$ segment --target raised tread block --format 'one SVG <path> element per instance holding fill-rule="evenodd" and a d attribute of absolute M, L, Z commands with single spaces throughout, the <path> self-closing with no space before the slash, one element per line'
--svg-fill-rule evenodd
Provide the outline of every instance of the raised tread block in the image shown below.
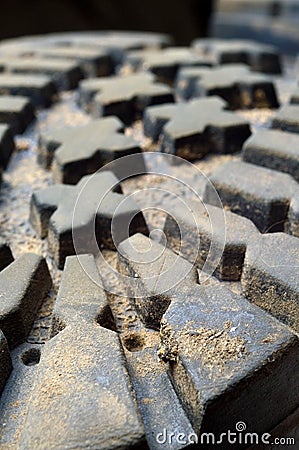
<path fill-rule="evenodd" d="M 46 448 L 50 450 L 62 449 L 67 441 L 76 448 L 85 447 L 106 450 L 131 448 L 141 450 L 147 448 L 142 424 L 136 406 L 119 339 L 117 334 L 96 324 L 89 324 L 85 322 L 74 327 L 67 327 L 45 345 L 36 375 L 36 379 L 26 422 L 26 429 L 20 437 L 21 447 L 25 449 L 38 448 Z M 49 428 L 49 421 L 53 422 Z"/>
<path fill-rule="evenodd" d="M 107 312 L 109 305 L 106 295 L 103 289 L 99 273 L 93 255 L 79 255 L 77 256 L 71 256 L 67 257 L 58 296 L 54 306 L 52 320 L 52 335 L 56 335 L 60 331 L 67 326 L 84 320 L 92 323 L 102 317 Z"/>
<path fill-rule="evenodd" d="M 104 87 L 108 84 L 109 87 L 109 79 L 111 85 L 111 81 L 119 80 L 121 78 L 125 80 L 129 80 L 132 84 L 134 82 L 138 84 L 142 83 L 150 83 L 155 81 L 154 75 L 150 73 L 146 73 L 138 74 L 139 73 L 128 76 L 130 78 L 117 76 L 111 77 L 97 78 L 92 78 L 85 80 L 81 80 L 79 87 L 79 97 L 78 101 L 80 106 L 88 110 L 96 93 L 100 91 Z"/>
<path fill-rule="evenodd" d="M 29 333 L 38 309 L 51 287 L 52 282 L 47 265 L 44 259 L 37 255 L 28 253 L 22 256 L 0 272 L 0 296 L 1 300 L 0 309 L 0 328 L 3 332 L 8 342 L 10 349 L 24 341 Z"/>
<path fill-rule="evenodd" d="M 299 133 L 299 105 L 295 104 L 288 104 L 281 107 L 275 115 L 272 120 L 272 128 L 294 133 Z"/>
<path fill-rule="evenodd" d="M 288 173 L 299 183 L 299 136 L 292 133 L 284 132 L 277 130 L 273 130 L 261 129 L 251 136 L 244 144 L 242 152 L 242 159 L 247 162 L 283 172 Z"/>
<path fill-rule="evenodd" d="M 96 49 L 77 45 L 71 46 L 66 46 L 61 45 L 57 46 L 46 47 L 36 51 L 35 54 L 45 58 L 51 58 L 77 61 L 86 77 L 91 77 L 108 76 L 113 73 L 114 65 L 109 51 L 103 48 Z"/>
<path fill-rule="evenodd" d="M 137 285 L 136 290 L 129 294 L 134 300 L 136 309 L 142 321 L 149 327 L 155 329 L 159 329 L 160 321 L 169 304 L 169 298 L 170 293 L 182 288 L 182 283 L 196 283 L 198 279 L 197 271 L 194 266 L 162 245 L 150 239 L 146 236 L 137 233 L 127 239 L 120 244 L 118 250 L 118 264 L 120 272 L 125 275 L 136 278 Z"/>
<path fill-rule="evenodd" d="M 212 263 L 217 266 L 213 273 L 218 279 L 234 281 L 239 280 L 241 276 L 246 249 L 248 244 L 259 232 L 252 222 L 246 218 L 214 206 L 208 204 L 204 205 L 200 202 L 188 201 L 189 212 L 186 215 L 186 209 L 179 204 L 175 206 L 172 216 L 168 215 L 164 225 L 164 233 L 167 240 L 167 244 L 171 250 L 190 261 L 194 261 L 199 269 L 206 271 L 210 269 Z M 193 249 L 198 240 L 198 248 Z"/>
<path fill-rule="evenodd" d="M 49 222 L 53 214 L 57 209 L 59 205 L 63 200 L 68 190 L 72 193 L 72 187 L 65 185 L 61 185 L 57 185 L 49 186 L 48 188 L 35 192 L 32 195 L 30 207 L 30 216 L 29 220 L 35 230 L 41 238 L 45 238 L 48 234 Z"/>
<path fill-rule="evenodd" d="M 114 116 L 95 120 L 81 127 L 71 128 L 49 132 L 41 136 L 39 142 L 39 151 L 38 160 L 45 167 L 49 167 L 53 161 L 52 167 L 54 177 L 56 182 L 71 184 L 76 184 L 85 175 L 93 173 L 107 164 L 119 158 L 135 154 L 134 163 L 136 171 L 142 174 L 146 171 L 143 155 L 138 143 L 131 137 L 123 134 L 124 127 L 121 121 Z"/>
<path fill-rule="evenodd" d="M 243 162 L 235 161 L 229 161 L 217 170 L 211 177 L 211 181 L 216 189 L 224 206 L 229 208 L 231 211 L 244 216 L 252 220 L 257 227 L 262 233 L 267 232 L 283 231 L 290 220 L 288 216 L 290 203 L 292 199 L 298 192 L 298 184 L 290 175 L 282 173 L 266 168 Z M 203 197 L 204 201 L 211 204 L 215 204 L 215 192 L 207 182 Z"/>
<path fill-rule="evenodd" d="M 146 109 L 143 116 L 143 129 L 145 136 L 151 138 L 153 142 L 157 142 L 163 130 L 163 128 L 167 123 L 176 113 L 178 109 L 178 105 L 175 103 L 168 103 L 163 105 L 157 106 L 151 106 Z"/>
<path fill-rule="evenodd" d="M 168 47 L 168 48 L 157 50 L 140 50 L 127 52 L 124 58 L 124 65 L 130 67 L 131 70 L 148 70 L 158 77 L 158 81 L 172 85 L 180 68 L 186 66 L 205 66 L 209 67 L 213 64 L 209 57 L 203 57 L 193 50 L 187 47 Z"/>
<path fill-rule="evenodd" d="M 79 81 L 83 78 L 83 74 L 78 62 L 74 61 L 50 58 L 26 57 L 15 59 L 8 59 L 6 65 L 6 70 L 14 74 L 43 75 L 48 76 L 53 82 L 58 89 L 64 90 L 75 89 L 78 85 Z"/>
<path fill-rule="evenodd" d="M 5 169 L 7 166 L 9 162 L 11 156 L 15 148 L 15 145 L 12 131 L 9 125 L 1 124 L 0 125 L 0 169 Z"/>
<path fill-rule="evenodd" d="M 174 101 L 172 90 L 167 86 L 163 84 L 155 82 L 155 77 L 149 73 L 142 73 L 125 76 L 117 76 L 109 78 L 89 79 L 80 83 L 80 102 L 81 106 L 88 105 L 88 101 L 92 100 L 92 110 L 95 116 L 99 117 L 110 115 L 114 115 L 120 118 L 126 125 L 130 125 L 133 121 L 140 118 L 144 110 L 147 106 L 166 103 Z"/>
<path fill-rule="evenodd" d="M 299 240 L 297 237 L 289 236 L 283 233 L 277 233 L 273 234 L 260 236 L 259 239 L 252 239 L 249 244 L 247 250 L 244 263 L 244 268 L 241 281 L 244 293 L 249 300 L 265 310 L 292 328 L 298 333 L 299 331 L 299 282 L 298 278 L 299 260 Z"/>
<path fill-rule="evenodd" d="M 170 35 L 160 33 L 146 32 L 114 31 L 106 30 L 98 32 L 94 30 L 90 32 L 64 32 L 52 34 L 20 38 L 5 41 L 1 43 L 1 51 L 4 54 L 11 53 L 21 52 L 29 55 L 33 50 L 53 46 L 68 46 L 72 47 L 75 46 L 92 48 L 97 50 L 102 48 L 108 50 L 116 63 L 120 63 L 125 51 L 149 48 L 160 48 L 168 46 L 172 43 L 172 39 Z"/>
<path fill-rule="evenodd" d="M 14 259 L 10 248 L 1 238 L 0 240 L 0 272 L 14 261 Z"/>
<path fill-rule="evenodd" d="M 238 295 L 233 293 L 222 286 L 207 286 L 196 286 L 189 291 L 174 297 L 162 320 L 161 327 L 161 344 L 160 355 L 170 358 L 170 373 L 176 390 L 196 431 L 213 433 L 218 436 L 226 430 L 233 429 L 240 416 L 245 423 L 250 423 L 257 433 L 263 433 L 272 428 L 291 413 L 298 403 L 299 338 L 287 328 L 262 310 Z"/>
<path fill-rule="evenodd" d="M 234 113 L 225 110 L 226 103 L 218 97 L 210 97 L 212 98 L 198 99 L 188 103 L 183 103 L 175 105 L 166 105 L 151 107 L 147 109 L 144 115 L 144 132 L 146 136 L 156 140 L 160 132 L 162 142 L 161 145 L 161 150 L 166 153 L 174 154 L 190 161 L 201 158 L 210 152 L 223 153 L 232 153 L 240 151 L 244 142 L 251 134 L 249 122 Z"/>
<path fill-rule="evenodd" d="M 4 96 L 0 96 L 0 123 L 5 123 L 9 125 L 15 134 L 20 134 L 24 132 L 27 127 L 35 118 L 34 110 L 32 105 L 29 99 L 25 97 L 17 96 L 6 96 L 2 95 Z"/>
<path fill-rule="evenodd" d="M 57 91 L 53 83 L 49 77 L 42 75 L 3 74 L 0 74 L 0 95 L 12 95 L 29 97 L 34 107 L 35 106 L 47 107 L 52 104 L 53 98 Z"/>
<path fill-rule="evenodd" d="M 212 68 L 182 68 L 178 75 L 176 85 L 176 92 L 178 96 L 188 100 L 189 98 L 216 95 L 224 99 L 232 110 L 242 109 L 263 108 L 278 108 L 279 104 L 277 97 L 276 90 L 272 80 L 263 74 L 252 72 L 245 65 L 227 65 L 227 66 Z"/>
<path fill-rule="evenodd" d="M 146 447 L 143 426 L 138 412 L 120 341 L 117 333 L 102 327 L 96 322 L 97 315 L 106 304 L 105 293 L 102 287 L 89 278 L 91 274 L 98 277 L 93 258 L 87 255 L 68 258 L 57 300 L 56 319 L 66 322 L 63 329 L 44 345 L 37 370 L 26 421 L 26 428 L 20 438 L 20 447 L 25 449 L 34 448 L 45 448 L 52 450 L 64 447 L 66 442 L 75 448 L 112 449 L 124 449 L 129 448 L 141 450 Z M 81 264 L 88 268 L 88 274 L 82 269 Z M 90 300 L 92 309 L 87 308 Z M 49 421 L 53 422 L 49 428 Z"/>
<path fill-rule="evenodd" d="M 57 185 L 33 193 L 31 201 L 30 222 L 37 232 L 44 236 L 48 233 L 48 244 L 50 253 L 54 255 L 54 259 L 59 268 L 63 268 L 66 256 L 78 253 L 97 253 L 99 245 L 108 249 L 115 249 L 122 240 L 137 232 L 148 233 L 147 227 L 142 212 L 133 199 L 123 195 L 117 178 L 108 170 L 97 174 L 85 177 L 75 186 Z M 74 243 L 74 234 L 76 239 Z"/>
<path fill-rule="evenodd" d="M 279 74 L 282 72 L 279 52 L 276 47 L 249 40 L 241 39 L 230 39 L 203 38 L 194 40 L 192 44 L 195 49 L 203 54 L 214 58 L 216 64 L 220 64 L 243 63 L 251 67 L 253 70 L 270 74 Z"/>

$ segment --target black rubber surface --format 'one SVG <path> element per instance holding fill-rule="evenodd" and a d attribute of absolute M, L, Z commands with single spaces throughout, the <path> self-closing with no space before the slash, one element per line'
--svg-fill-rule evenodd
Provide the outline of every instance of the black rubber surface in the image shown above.
<path fill-rule="evenodd" d="M 171 41 L 167 36 L 143 33 L 87 32 L 23 38 L 0 42 L 0 448 L 20 450 L 107 449 L 148 449 L 218 448 L 215 442 L 200 441 L 210 432 L 216 438 L 230 430 L 272 435 L 267 448 L 282 448 L 273 444 L 275 436 L 298 439 L 299 369 L 299 134 L 295 60 L 282 60 L 274 48 L 243 41 L 196 40 L 189 48 L 168 47 Z M 232 446 L 237 449 L 249 448 L 245 440 Z M 225 438 L 219 448 L 232 448 Z"/>

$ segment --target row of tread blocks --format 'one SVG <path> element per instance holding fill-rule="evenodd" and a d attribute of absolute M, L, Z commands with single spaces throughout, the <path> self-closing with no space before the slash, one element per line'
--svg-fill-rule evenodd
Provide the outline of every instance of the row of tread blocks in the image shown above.
<path fill-rule="evenodd" d="M 140 117 L 140 112 L 142 113 L 144 107 L 156 102 L 156 98 L 161 98 L 157 101 L 164 103 L 166 101 L 172 101 L 172 95 L 168 88 L 164 87 L 160 89 L 159 87 L 155 87 L 151 88 L 151 86 L 147 87 L 145 82 L 146 89 L 145 90 L 145 98 L 137 98 L 143 95 L 137 90 L 137 97 L 133 88 L 132 91 L 133 91 L 131 95 L 133 99 L 132 101 L 131 97 L 128 102 L 125 98 L 125 103 L 119 106 L 117 103 L 119 103 L 119 96 L 116 101 L 113 94 L 110 98 L 111 93 L 115 87 L 114 82 L 109 92 L 110 87 L 108 82 L 108 88 L 104 87 L 104 89 L 107 89 L 104 93 L 104 95 L 100 94 L 95 96 L 94 102 L 95 104 L 96 114 L 103 115 L 109 114 L 109 112 L 104 112 L 109 110 L 111 104 L 114 112 L 115 103 L 117 107 L 116 110 L 116 115 L 122 118 L 127 123 L 129 123 L 136 118 Z M 68 332 L 70 337 L 69 342 L 70 349 L 71 347 L 74 334 L 68 328 L 72 327 L 72 321 L 73 325 L 79 318 L 87 325 L 91 319 L 94 324 L 94 320 L 98 318 L 98 312 L 102 315 L 101 311 L 102 305 L 98 306 L 101 301 L 99 301 L 99 294 L 97 291 L 97 302 L 96 300 L 97 314 L 95 312 L 92 318 L 89 313 L 82 311 L 82 316 L 79 310 L 83 305 L 75 306 L 76 315 L 74 315 L 75 319 L 70 322 L 70 317 L 73 315 L 71 311 L 73 306 L 72 305 L 67 313 L 63 312 L 63 306 L 59 312 L 59 298 L 56 305 L 57 306 L 56 310 L 54 314 L 54 323 L 58 323 L 60 339 L 58 339 L 58 348 L 59 346 L 59 340 L 62 341 L 62 347 L 68 344 Z M 42 415 L 43 404 L 42 399 L 40 402 L 38 396 L 36 396 L 35 408 L 31 408 L 30 415 L 30 422 L 33 426 L 29 428 L 29 432 L 28 437 L 25 435 L 22 436 L 22 443 L 30 448 L 33 444 L 33 447 L 38 442 L 40 443 L 41 436 L 36 431 L 32 429 L 35 425 Z M 77 262 L 76 258 L 70 259 L 65 271 L 65 275 L 66 281 L 62 284 L 61 289 L 63 291 L 66 287 L 66 292 L 61 292 L 61 296 L 64 300 L 65 296 L 70 300 L 67 303 L 67 307 L 74 302 L 74 298 L 75 298 L 78 291 L 73 292 L 71 287 L 69 287 L 70 291 L 71 292 L 67 292 L 69 282 L 69 286 L 73 286 L 71 282 L 67 280 L 68 275 L 72 281 L 74 277 L 74 273 L 79 273 L 78 267 L 75 267 L 73 271 L 70 266 L 73 264 L 76 266 Z M 189 399 L 186 400 L 184 397 L 184 386 L 180 386 L 180 382 L 178 382 L 178 376 L 177 378 L 173 376 L 172 370 L 170 370 L 170 378 L 172 379 L 177 391 L 180 398 L 183 399 L 183 403 L 186 410 L 192 423 L 196 429 L 198 422 L 199 418 L 196 414 L 198 412 L 193 410 L 194 406 L 193 404 L 189 405 Z M 134 423 L 129 431 L 133 433 L 133 435 L 130 435 L 129 441 L 130 445 L 135 445 L 136 442 L 136 449 L 140 444 L 140 448 L 145 448 L 144 437 L 142 426 L 140 426 L 140 421 L 137 416 L 137 421 Z M 281 332 L 281 336 L 282 340 L 278 345 L 284 345 L 296 349 L 297 345 L 294 339 L 290 333 L 288 336 L 286 330 L 282 328 Z M 58 429 L 58 437 L 54 437 L 55 443 L 53 449 L 58 442 L 65 442 L 71 439 L 73 431 L 72 427 L 73 423 L 69 420 L 70 428 L 68 428 L 68 424 L 64 422 L 65 416 L 61 418 L 66 425 L 66 433 L 63 437 L 67 437 L 65 441 L 59 441 L 62 437 Z M 56 347 L 56 342 L 50 341 L 47 351 L 45 351 L 45 354 L 49 353 L 50 366 L 53 356 L 55 358 L 59 352 Z M 169 330 L 166 325 L 166 339 L 165 343 L 162 338 L 162 345 L 161 352 L 165 351 L 164 352 L 170 355 L 172 354 L 172 349 L 173 341 L 171 344 L 169 349 L 168 334 Z M 44 377 L 46 372 L 46 377 L 48 380 L 49 365 L 47 362 L 47 357 L 45 357 L 44 364 L 44 370 L 47 371 L 43 373 L 43 368 L 41 365 L 39 369 L 40 376 L 36 386 L 38 386 L 39 381 L 43 383 Z M 169 308 L 170 317 L 172 313 L 172 306 L 170 301 L 166 301 L 168 307 L 163 309 L 158 314 L 159 318 L 154 317 L 154 321 L 156 324 L 160 324 L 161 316 L 165 313 L 167 317 L 168 308 Z M 81 372 L 79 375 L 83 375 L 83 382 L 78 375 L 77 377 L 77 372 L 73 374 L 81 387 L 85 385 L 86 379 L 83 366 Z M 60 405 L 54 403 L 58 398 L 54 398 L 52 405 L 53 409 L 53 414 L 59 413 L 57 414 L 63 413 Z M 83 432 L 84 435 L 86 420 L 83 422 L 83 417 L 80 413 L 79 416 L 82 420 L 82 427 L 83 431 L 79 429 L 78 437 L 79 443 Z M 125 424 L 120 424 L 120 433 L 116 437 L 116 442 L 118 438 L 122 441 L 124 429 L 123 431 L 122 426 Z M 122 359 L 121 364 L 117 364 L 116 371 L 124 371 L 124 362 Z M 219 332 L 221 336 L 223 334 L 227 331 L 222 331 L 222 327 L 220 325 L 221 319 L 219 325 L 219 329 L 215 330 L 217 339 Z M 66 403 L 70 404 L 73 399 L 73 393 L 70 393 L 67 389 L 66 393 L 66 397 L 70 396 L 69 399 L 71 401 Z M 114 443 L 112 435 L 108 435 L 107 443 L 105 449 L 113 441 Z M 62 372 L 68 372 L 68 367 L 62 363 L 60 368 Z M 254 61 L 254 56 L 249 56 L 251 51 L 247 51 L 247 57 L 248 61 Z M 137 415 L 134 408 L 128 412 L 132 415 L 134 420 Z M 130 386 L 130 382 L 128 380 L 126 372 L 124 374 L 125 384 L 128 388 L 128 382 Z M 219 294 L 219 292 L 215 290 L 215 292 L 211 288 L 211 296 L 214 301 L 214 295 Z M 238 340 L 237 344 L 238 346 L 237 351 L 241 349 L 241 353 L 243 353 L 243 347 Z M 151 308 L 146 309 L 150 315 L 151 314 L 156 315 L 156 312 Z M 75 419 L 78 412 L 74 409 L 71 411 L 75 412 L 69 415 Z M 102 374 L 105 385 L 105 376 L 108 372 L 104 366 L 103 368 L 104 375 Z M 85 172 L 75 176 L 81 177 L 72 183 L 74 184 L 87 172 Z M 130 396 L 126 398 L 126 405 L 130 405 L 131 400 L 129 398 Z M 49 432 L 44 426 L 43 431 L 46 437 Z M 195 296 L 197 296 L 197 288 L 193 287 L 189 292 L 187 287 L 187 293 L 191 292 L 193 288 L 196 292 Z M 230 328 L 227 321 L 223 326 L 224 329 Z M 205 415 L 205 419 L 209 424 L 209 414 Z M 57 205 L 50 205 L 50 210 L 52 207 L 52 213 L 54 208 L 57 208 Z M 116 363 L 119 362 L 117 354 L 114 354 Z M 213 333 L 208 334 L 208 339 L 213 338 Z M 179 346 L 180 335 L 179 337 L 175 336 L 175 340 L 177 340 Z M 194 379 L 194 385 L 198 387 L 198 381 Z M 286 363 L 283 370 L 288 370 L 288 364 Z M 90 286 L 87 286 L 86 292 L 90 293 Z M 88 298 L 86 302 L 88 304 L 93 303 Z M 107 308 L 107 303 L 102 307 L 105 311 Z M 123 103 L 122 93 L 120 97 L 120 102 Z M 265 343 L 269 343 L 268 341 L 268 337 L 265 338 Z M 276 418 L 272 418 L 272 423 L 275 423 Z M 180 312 L 176 317 L 181 317 L 182 313 Z M 197 368 L 198 361 L 193 362 Z M 194 283 L 195 280 L 191 279 L 189 283 Z M 114 345 L 111 340 L 110 344 L 114 349 Z M 174 81 L 174 79 L 173 76 L 171 80 L 171 85 Z M 81 414 L 83 412 L 80 409 L 81 405 L 79 405 L 79 410 Z M 139 310 L 141 310 L 143 305 L 139 305 Z M 74 358 L 77 362 L 78 359 L 75 354 Z M 179 332 L 181 329 L 181 323 L 178 328 Z M 61 386 L 61 389 L 64 390 L 66 386 Z M 286 412 L 283 407 L 282 410 L 283 410 L 282 415 Z M 29 63 L 29 71 L 33 71 L 32 70 Z M 296 356 L 298 354 L 297 350 L 294 350 Z M 199 323 L 202 319 L 199 314 Z M 216 424 L 214 429 L 217 429 L 218 424 Z M 183 347 L 187 344 L 183 341 Z M 193 340 L 193 329 L 191 334 Z M 92 152 L 94 152 L 98 149 L 93 149 Z M 110 334 L 111 334 L 111 330 L 107 330 Z M 20 70 L 27 70 L 25 63 L 25 69 Z M 181 356 L 184 360 L 185 355 Z M 199 62 L 199 65 L 202 65 L 202 62 Z M 188 337 L 184 337 L 184 339 L 189 339 Z M 42 390 L 41 394 L 43 395 L 44 391 Z M 88 399 L 86 399 L 88 405 L 89 404 Z M 134 434 L 134 428 L 137 431 Z M 53 439 L 52 435 L 48 437 Z M 60 185 L 56 187 L 60 189 Z M 86 407 L 86 405 L 82 405 L 82 407 Z M 167 78 L 162 81 L 167 81 Z M 126 413 L 124 416 L 127 419 Z M 130 257 L 129 259 L 129 266 L 130 264 Z M 290 406 L 287 404 L 286 408 Z M 275 344 L 270 340 L 273 345 Z M 287 401 L 283 404 L 286 405 Z M 160 76 L 158 73 L 158 79 Z M 107 108 L 105 102 L 107 102 Z M 77 323 L 76 325 L 76 331 L 77 329 Z M 203 338 L 207 338 L 204 335 Z M 55 374 L 53 371 L 53 377 Z M 200 422 L 202 417 L 200 416 Z M 187 356 L 190 357 L 189 353 Z M 279 356 L 277 359 L 280 360 Z M 190 363 L 190 368 L 192 365 Z M 198 406 L 196 402 L 196 407 Z M 172 333 L 175 335 L 175 332 Z M 161 335 L 164 337 L 164 334 Z M 122 354 L 122 351 L 119 352 Z M 202 409 L 199 410 L 202 412 Z M 124 116 L 122 117 L 122 113 Z M 49 384 L 49 388 L 51 387 Z M 181 64 L 184 65 L 185 63 Z M 148 83 L 151 84 L 152 82 Z M 193 379 L 192 384 L 193 386 Z M 110 414 L 110 408 L 109 411 Z"/>

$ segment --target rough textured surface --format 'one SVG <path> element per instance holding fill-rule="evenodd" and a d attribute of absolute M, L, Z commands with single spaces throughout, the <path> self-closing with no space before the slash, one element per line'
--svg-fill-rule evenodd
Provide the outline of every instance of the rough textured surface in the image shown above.
<path fill-rule="evenodd" d="M 15 134 L 19 134 L 24 132 L 27 127 L 35 118 L 34 110 L 29 99 L 25 97 L 17 96 L 8 96 L 2 95 L 0 98 L 0 123 L 7 123 Z"/>
<path fill-rule="evenodd" d="M 222 97 L 228 104 L 230 109 L 234 110 L 239 109 L 264 108 L 277 108 L 279 105 L 275 88 L 272 80 L 264 75 L 255 72 L 251 72 L 245 65 L 228 65 L 218 68 L 186 68 L 181 70 L 178 76 L 176 84 L 176 93 L 184 99 L 188 99 L 192 97 L 197 97 L 215 95 Z"/>
<path fill-rule="evenodd" d="M 298 278 L 299 258 L 299 239 L 282 233 L 275 233 L 277 234 L 260 236 L 259 239 L 251 239 L 246 253 L 242 278 L 242 285 L 244 292 L 248 299 L 294 329 L 298 334 L 299 328 L 299 282 Z"/>
<path fill-rule="evenodd" d="M 12 348 L 24 341 L 29 333 L 38 309 L 52 285 L 52 281 L 45 261 L 42 257 L 32 254 L 25 254 L 23 257 L 19 258 L 0 273 L 0 297 L 2 300 L 0 306 L 0 327 L 8 341 L 10 348 Z"/>
<path fill-rule="evenodd" d="M 188 291 L 177 295 L 172 301 L 162 320 L 161 327 L 161 337 L 162 345 L 160 354 L 168 357 L 171 361 L 170 371 L 176 391 L 180 397 L 191 421 L 197 431 L 214 433 L 218 436 L 229 429 L 233 429 L 240 416 L 247 423 L 258 433 L 265 429 L 269 430 L 287 415 L 292 412 L 298 403 L 298 377 L 294 373 L 298 370 L 299 356 L 298 337 L 290 332 L 286 327 L 241 297 L 220 286 L 197 286 Z M 245 448 L 244 444 L 238 448 Z"/>
<path fill-rule="evenodd" d="M 95 172 L 102 167 L 118 158 L 132 154 L 140 154 L 140 157 L 135 159 L 135 167 L 137 172 L 143 173 L 146 171 L 141 150 L 136 141 L 131 137 L 123 134 L 124 127 L 121 121 L 115 117 L 109 117 L 95 120 L 94 120 L 83 126 L 79 127 L 71 127 L 46 133 L 40 137 L 38 160 L 45 167 L 49 167 L 53 161 L 53 170 L 55 181 L 70 184 L 76 184 L 85 175 Z"/>
<path fill-rule="evenodd" d="M 277 128 L 286 131 L 295 133 L 299 133 L 299 106 L 295 104 L 288 104 L 281 107 L 275 115 L 272 120 L 272 128 Z"/>
<path fill-rule="evenodd" d="M 201 99 L 195 100 L 189 103 L 183 103 L 175 105 L 164 105 L 147 108 L 144 117 L 144 134 L 156 141 L 160 133 L 162 138 L 161 149 L 163 152 L 173 154 L 191 161 L 197 159 L 201 158 L 210 152 L 221 153 L 232 153 L 240 151 L 243 143 L 250 135 L 250 127 L 247 121 L 241 117 L 235 114 L 224 110 L 226 103 L 218 97 L 214 97 L 207 99 Z"/>
<path fill-rule="evenodd" d="M 262 44 L 255 41 L 251 41 L 243 39 L 222 39 L 208 38 L 206 39 L 198 39 L 193 42 L 193 47 L 207 56 L 214 58 L 218 64 L 239 63 L 244 63 L 250 66 L 253 70 L 273 74 L 277 74 L 281 73 L 281 65 L 280 56 L 276 48 L 273 46 Z"/>
<path fill-rule="evenodd" d="M 212 265 L 217 266 L 214 274 L 218 279 L 235 281 L 240 279 L 246 250 L 248 244 L 259 232 L 251 221 L 243 217 L 211 205 L 204 205 L 199 202 L 194 202 L 188 201 L 189 210 L 186 214 L 186 209 L 179 205 L 176 206 L 172 216 L 168 215 L 165 222 L 164 231 L 169 248 L 191 262 L 195 261 L 198 268 L 208 271 Z"/>
<path fill-rule="evenodd" d="M 165 429 L 174 430 L 183 430 L 187 435 L 195 433 L 186 414 L 173 388 L 173 386 L 167 372 L 168 364 L 164 363 L 158 359 L 157 354 L 160 340 L 159 333 L 151 330 L 146 330 L 139 332 L 132 332 L 125 335 L 123 339 L 124 344 L 124 349 L 129 371 L 136 394 L 139 408 L 144 423 L 146 436 L 148 444 L 151 450 L 169 449 L 170 445 L 168 441 L 164 442 L 160 434 L 160 440 L 158 443 L 159 434 L 164 432 Z M 185 448 L 184 444 L 173 440 L 170 448 L 173 450 Z M 127 345 L 129 343 L 138 341 L 138 337 L 141 341 L 140 347 Z"/>
<path fill-rule="evenodd" d="M 45 107 L 50 106 L 56 93 L 56 88 L 49 77 L 42 75 L 35 75 L 9 74 L 2 73 L 4 74 L 0 74 L 0 94 L 5 95 L 17 95 L 29 97 L 34 106 L 41 106 Z"/>
<path fill-rule="evenodd" d="M 99 250 L 99 246 L 110 249 L 116 249 L 119 243 L 131 234 L 138 232 L 147 233 L 147 227 L 142 213 L 133 199 L 122 194 L 118 179 L 112 173 L 108 171 L 83 178 L 76 186 L 55 185 L 43 190 L 34 193 L 31 201 L 30 222 L 42 238 L 48 234 L 48 241 L 49 251 L 53 256 L 59 268 L 63 268 L 65 257 L 74 254 L 89 253 L 96 254 Z"/>
<path fill-rule="evenodd" d="M 167 86 L 163 84 L 155 82 L 155 77 L 150 73 L 142 73 L 120 77 L 122 76 L 85 80 L 80 83 L 80 105 L 84 107 L 88 107 L 89 102 L 92 101 L 92 111 L 94 115 L 98 117 L 110 115 L 115 115 L 121 119 L 125 124 L 130 124 L 135 120 L 140 118 L 144 109 L 148 106 L 174 101 L 172 90 Z"/>
<path fill-rule="evenodd" d="M 271 130 L 261 129 L 244 143 L 242 155 L 244 161 L 254 164 L 259 165 L 290 174 L 299 183 L 299 136 L 291 133 L 284 132 L 277 130 Z"/>
<path fill-rule="evenodd" d="M 19 446 L 20 433 L 26 422 L 28 408 L 30 404 L 30 400 L 31 392 L 36 373 L 36 369 L 40 358 L 40 346 L 24 343 L 19 346 L 11 352 L 11 356 L 13 365 L 13 369 L 0 399 L 0 450 L 8 448 L 13 450 L 17 450 Z"/>
<path fill-rule="evenodd" d="M 211 178 L 224 206 L 228 207 L 231 211 L 244 216 L 252 220 L 261 232 L 268 232 L 283 231 L 286 222 L 288 224 L 288 215 L 289 205 L 292 198 L 298 196 L 298 183 L 289 175 L 244 162 L 237 162 L 233 161 L 227 163 L 215 172 Z M 204 201 L 211 204 L 215 204 L 215 193 L 207 183 L 204 195 Z"/>

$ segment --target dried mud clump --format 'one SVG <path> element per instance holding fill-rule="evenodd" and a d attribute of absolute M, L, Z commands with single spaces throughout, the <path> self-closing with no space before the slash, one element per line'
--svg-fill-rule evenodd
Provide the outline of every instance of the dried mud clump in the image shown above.
<path fill-rule="evenodd" d="M 158 356 L 162 361 L 166 362 L 171 361 L 175 362 L 178 358 L 179 349 L 178 348 L 178 344 L 176 340 L 174 332 L 171 326 L 167 323 L 166 319 L 162 318 L 160 328 L 161 344 L 158 350 Z"/>
<path fill-rule="evenodd" d="M 181 331 L 177 332 L 176 337 L 172 328 L 165 322 L 161 326 L 161 339 L 162 343 L 159 349 L 158 354 L 162 360 L 177 361 L 179 353 L 182 353 L 188 357 L 200 359 L 201 365 L 209 369 L 217 368 L 220 372 L 228 362 L 234 360 L 241 358 L 247 354 L 246 345 L 245 340 L 238 336 L 231 336 L 230 332 L 231 322 L 225 322 L 223 329 L 214 329 L 202 327 L 194 328 L 191 324 L 187 324 Z"/>

